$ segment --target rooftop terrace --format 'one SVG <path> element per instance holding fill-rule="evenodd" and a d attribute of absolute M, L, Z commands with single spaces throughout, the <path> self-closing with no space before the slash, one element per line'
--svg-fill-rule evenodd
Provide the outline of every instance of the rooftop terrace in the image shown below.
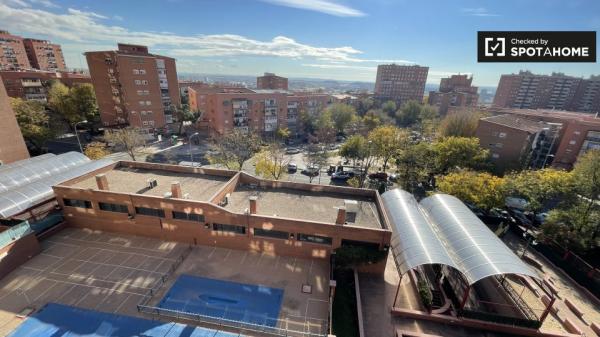
<path fill-rule="evenodd" d="M 253 196 L 257 197 L 257 215 L 274 216 L 312 221 L 335 223 L 339 207 L 345 206 L 345 200 L 352 200 L 357 202 L 355 214 L 351 209 L 347 209 L 346 221 L 348 225 L 378 229 L 382 228 L 376 204 L 372 198 L 334 193 L 309 191 L 286 188 L 273 188 L 265 189 L 248 185 L 239 185 L 230 196 L 226 208 L 234 212 L 240 213 L 249 208 L 249 198 Z"/>
<path fill-rule="evenodd" d="M 117 192 L 142 194 L 163 197 L 167 192 L 171 192 L 171 183 L 177 181 L 181 184 L 182 194 L 184 195 L 189 194 L 189 199 L 200 201 L 207 201 L 231 178 L 212 175 L 193 173 L 172 172 L 164 170 L 160 170 L 137 168 L 117 167 L 105 173 L 109 184 L 110 191 Z M 72 185 L 75 187 L 97 189 L 96 178 L 93 176 Z M 151 189 L 147 188 L 149 179 L 156 179 L 158 185 Z"/>

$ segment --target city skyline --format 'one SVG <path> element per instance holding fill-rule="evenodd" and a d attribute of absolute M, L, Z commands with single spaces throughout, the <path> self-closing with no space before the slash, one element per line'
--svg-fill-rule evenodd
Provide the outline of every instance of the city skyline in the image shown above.
<path fill-rule="evenodd" d="M 135 1 L 119 3 L 114 2 L 29 0 L 0 0 L 1 28 L 14 34 L 51 40 L 62 45 L 68 68 L 86 68 L 84 52 L 92 50 L 111 50 L 117 42 L 145 44 L 158 53 L 176 58 L 178 72 L 232 75 L 258 75 L 264 72 L 273 72 L 289 78 L 319 78 L 341 80 L 375 82 L 377 64 L 417 64 L 430 67 L 427 84 L 439 83 L 440 78 L 459 73 L 474 75 L 474 86 L 496 86 L 501 75 L 525 69 L 538 73 L 564 72 L 569 75 L 581 77 L 597 74 L 597 64 L 520 63 L 477 64 L 476 59 L 476 31 L 481 30 L 597 30 L 600 25 L 600 4 L 591 0 L 571 1 L 547 1 L 541 4 L 531 1 L 512 1 L 501 3 L 484 3 L 465 0 L 450 4 L 442 1 L 426 4 L 380 0 L 370 2 L 317 0 L 306 1 L 288 0 L 270 0 L 203 2 L 180 0 L 157 1 L 143 6 Z M 429 10 L 432 5 L 436 7 L 436 11 Z"/>

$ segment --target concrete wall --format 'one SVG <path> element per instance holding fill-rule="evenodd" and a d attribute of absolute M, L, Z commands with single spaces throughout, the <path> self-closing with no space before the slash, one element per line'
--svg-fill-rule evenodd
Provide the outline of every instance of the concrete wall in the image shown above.
<path fill-rule="evenodd" d="M 10 105 L 10 102 L 3 84 L 2 78 L 0 78 L 0 120 L 2 121 L 0 124 L 0 162 L 7 164 L 16 161 L 29 158 L 29 154 L 19 127 L 14 113 Z"/>
<path fill-rule="evenodd" d="M 34 233 L 32 233 L 22 238 L 14 241 L 10 244 L 0 249 L 0 279 L 1 279 L 13 270 L 34 256 L 38 254 L 41 250 L 39 243 Z"/>

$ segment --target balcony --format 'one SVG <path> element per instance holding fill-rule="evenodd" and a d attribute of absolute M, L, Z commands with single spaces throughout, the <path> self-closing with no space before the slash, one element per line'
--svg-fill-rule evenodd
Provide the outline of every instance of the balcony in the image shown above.
<path fill-rule="evenodd" d="M 21 80 L 21 85 L 24 87 L 41 87 L 42 85 L 41 81 L 39 80 Z"/>

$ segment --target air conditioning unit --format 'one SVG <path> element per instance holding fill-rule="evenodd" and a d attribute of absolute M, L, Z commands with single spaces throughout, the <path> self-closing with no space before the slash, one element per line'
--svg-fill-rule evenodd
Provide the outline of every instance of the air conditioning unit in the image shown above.
<path fill-rule="evenodd" d="M 157 186 L 157 180 L 153 178 L 151 178 L 147 180 L 148 184 L 148 188 L 152 189 L 153 188 Z"/>
<path fill-rule="evenodd" d="M 344 205 L 347 213 L 357 213 L 358 211 L 358 201 L 354 200 L 346 200 L 348 199 L 344 200 Z"/>
<path fill-rule="evenodd" d="M 165 192 L 164 194 L 164 198 L 172 198 L 172 192 Z"/>

